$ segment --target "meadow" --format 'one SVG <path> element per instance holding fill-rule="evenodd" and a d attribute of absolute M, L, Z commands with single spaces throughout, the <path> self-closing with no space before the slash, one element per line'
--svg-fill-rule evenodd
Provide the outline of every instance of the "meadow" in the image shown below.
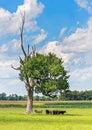
<path fill-rule="evenodd" d="M 0 130 L 49 130 L 47 129 L 52 130 L 92 130 L 92 102 L 35 102 L 34 105 L 34 109 L 42 109 L 43 111 L 43 113 L 42 114 L 38 114 L 33 112 L 33 114 L 27 115 L 25 112 L 25 110 L 26 102 L 0 102 Z M 51 109 L 60 110 L 65 110 L 68 112 L 63 115 L 46 115 L 45 110 L 48 109 L 53 110 Z"/>

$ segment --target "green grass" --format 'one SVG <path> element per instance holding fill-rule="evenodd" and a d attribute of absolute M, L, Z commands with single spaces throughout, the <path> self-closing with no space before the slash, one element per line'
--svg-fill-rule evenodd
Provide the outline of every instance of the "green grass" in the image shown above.
<path fill-rule="evenodd" d="M 0 130 L 49 130 L 47 129 L 52 130 L 92 130 L 92 102 L 44 102 L 34 103 L 34 109 L 42 109 L 43 111 L 43 113 L 42 114 L 38 114 L 34 113 L 29 115 L 25 114 L 25 109 L 26 105 L 25 103 L 11 102 L 3 102 L 1 103 L 0 104 Z M 62 110 L 66 110 L 67 112 L 66 114 L 62 115 L 46 115 L 45 112 L 46 109 L 53 109 L 58 110 L 56 109 Z"/>
<path fill-rule="evenodd" d="M 92 130 L 92 109 L 90 108 L 83 109 L 77 108 L 61 108 L 63 109 L 57 108 L 57 109 L 64 110 L 65 110 L 68 112 L 64 115 L 46 115 L 45 113 L 45 109 L 47 108 L 43 108 L 43 113 L 41 114 L 36 114 L 34 113 L 30 115 L 25 114 L 25 108 L 14 108 L 10 107 L 12 108 L 0 108 L 0 130 L 49 130 L 47 129 L 52 130 Z M 51 108 L 48 109 L 54 109 L 52 108 Z"/>

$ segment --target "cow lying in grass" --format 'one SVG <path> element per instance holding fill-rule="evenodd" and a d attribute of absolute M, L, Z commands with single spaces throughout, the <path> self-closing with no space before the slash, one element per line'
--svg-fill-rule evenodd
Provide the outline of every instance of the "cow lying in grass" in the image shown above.
<path fill-rule="evenodd" d="M 42 110 L 34 110 L 36 114 L 37 113 L 42 113 Z"/>
<path fill-rule="evenodd" d="M 66 113 L 66 111 L 56 110 L 46 110 L 46 114 L 50 114 L 57 115 Z"/>

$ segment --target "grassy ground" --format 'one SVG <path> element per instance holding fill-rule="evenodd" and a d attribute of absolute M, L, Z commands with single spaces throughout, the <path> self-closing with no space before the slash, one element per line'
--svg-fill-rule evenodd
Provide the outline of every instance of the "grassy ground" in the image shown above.
<path fill-rule="evenodd" d="M 48 109 L 56 109 L 65 110 L 68 112 L 64 115 L 47 115 L 46 116 L 45 111 L 47 108 L 40 108 L 43 109 L 43 113 L 42 114 L 38 114 L 34 113 L 31 115 L 29 115 L 25 114 L 25 108 L 10 107 L 8 108 L 0 108 L 0 130 L 49 130 L 47 129 L 52 130 L 92 130 L 92 108 L 88 108 L 88 105 L 87 108 L 72 108 L 63 108 L 55 107 L 53 108 L 49 107 Z M 36 109 L 41 109 L 39 108 L 33 108 Z"/>

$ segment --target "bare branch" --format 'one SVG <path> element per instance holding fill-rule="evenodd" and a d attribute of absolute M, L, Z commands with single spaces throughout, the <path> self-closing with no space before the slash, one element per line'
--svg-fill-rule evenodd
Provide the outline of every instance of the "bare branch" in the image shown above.
<path fill-rule="evenodd" d="M 15 67 L 11 65 L 11 69 L 12 68 L 16 70 L 20 70 L 20 67 L 15 68 Z"/>
<path fill-rule="evenodd" d="M 36 45 L 32 46 L 32 56 L 35 56 L 36 51 L 35 46 Z"/>
<path fill-rule="evenodd" d="M 28 43 L 28 57 L 30 54 L 30 45 Z"/>
<path fill-rule="evenodd" d="M 27 55 L 24 48 L 23 43 L 23 33 L 25 21 L 25 13 L 23 14 L 22 15 L 21 10 L 20 12 L 22 21 L 22 24 L 20 30 L 20 34 L 21 44 L 21 48 L 24 55 L 26 58 Z"/>
<path fill-rule="evenodd" d="M 34 84 L 36 85 L 34 86 L 41 87 L 41 85 L 35 82 Z"/>
<path fill-rule="evenodd" d="M 20 62 L 23 66 L 23 64 L 24 63 L 21 57 L 19 55 Z"/>

